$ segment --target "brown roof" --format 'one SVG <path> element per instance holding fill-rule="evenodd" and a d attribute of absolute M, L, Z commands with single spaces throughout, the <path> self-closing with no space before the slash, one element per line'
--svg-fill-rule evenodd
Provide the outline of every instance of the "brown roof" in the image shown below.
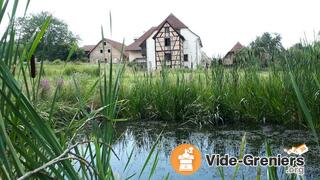
<path fill-rule="evenodd" d="M 120 51 L 121 53 L 122 48 L 123 48 L 125 52 L 126 46 L 124 44 L 116 41 L 114 41 L 110 39 L 105 39 L 107 42 L 108 43 L 114 48 Z"/>
<path fill-rule="evenodd" d="M 82 47 L 80 48 L 83 49 L 85 51 L 90 51 L 97 45 L 85 45 Z"/>
<path fill-rule="evenodd" d="M 141 36 L 131 44 L 128 47 L 127 45 L 126 51 L 137 51 L 141 50 L 141 49 L 140 45 L 149 37 L 150 37 L 155 30 L 157 30 L 157 27 L 152 27 Z"/>
<path fill-rule="evenodd" d="M 121 52 L 123 46 L 124 50 L 123 48 L 124 54 L 127 58 L 128 56 L 129 55 L 125 52 L 126 50 L 126 46 L 119 42 L 109 39 L 105 38 L 104 40 L 114 48 L 120 51 Z M 100 44 L 103 40 L 99 41 L 94 47 L 94 48 L 91 49 L 90 53 Z"/>
<path fill-rule="evenodd" d="M 184 28 L 188 28 L 185 24 L 181 22 L 178 18 L 171 13 L 158 27 L 159 30 L 163 25 L 164 24 L 167 22 L 176 30 L 178 30 Z"/>
<path fill-rule="evenodd" d="M 237 42 L 233 47 L 224 57 L 225 59 L 226 57 L 226 56 L 232 53 L 235 53 L 239 51 L 245 47 L 245 45 L 244 47 L 241 43 Z"/>
<path fill-rule="evenodd" d="M 153 34 L 153 32 L 159 30 L 164 24 L 164 23 L 168 22 L 175 30 L 179 30 L 183 28 L 189 28 L 176 17 L 171 13 L 161 24 L 156 27 L 153 27 L 151 28 L 147 31 L 145 33 L 126 48 L 127 51 L 137 51 L 141 50 L 141 47 L 140 47 L 143 42 Z"/>
<path fill-rule="evenodd" d="M 236 52 L 240 50 L 246 46 L 244 46 L 240 43 L 238 41 L 229 52 L 229 53 L 232 52 Z"/>

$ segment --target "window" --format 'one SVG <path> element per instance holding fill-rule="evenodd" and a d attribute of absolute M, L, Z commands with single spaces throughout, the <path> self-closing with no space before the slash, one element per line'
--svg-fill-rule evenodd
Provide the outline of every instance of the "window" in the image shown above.
<path fill-rule="evenodd" d="M 169 33 L 170 31 L 169 27 L 165 27 L 165 33 Z"/>
<path fill-rule="evenodd" d="M 108 49 L 108 53 L 112 52 L 111 51 L 111 49 Z"/>
<path fill-rule="evenodd" d="M 170 38 L 165 38 L 165 46 L 170 46 L 171 44 Z"/>
<path fill-rule="evenodd" d="M 172 55 L 171 57 L 171 53 L 165 53 L 165 60 L 167 61 L 171 61 Z"/>
<path fill-rule="evenodd" d="M 104 40 L 104 45 L 106 45 L 107 44 Z"/>
<path fill-rule="evenodd" d="M 188 61 L 188 54 L 184 54 L 184 58 L 183 59 L 184 61 Z"/>
<path fill-rule="evenodd" d="M 100 53 L 103 53 L 103 51 L 104 50 L 100 49 Z"/>

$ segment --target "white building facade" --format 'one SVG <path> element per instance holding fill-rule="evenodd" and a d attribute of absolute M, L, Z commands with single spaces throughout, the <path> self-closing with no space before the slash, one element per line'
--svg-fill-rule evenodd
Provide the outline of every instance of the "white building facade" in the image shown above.
<path fill-rule="evenodd" d="M 181 67 L 194 69 L 200 66 L 201 60 L 201 51 L 202 45 L 201 40 L 199 36 L 193 32 L 184 24 L 171 13 L 159 26 L 151 28 L 140 37 L 137 39 L 130 45 L 126 49 L 129 56 L 129 62 L 145 63 L 148 71 L 151 71 L 163 68 L 165 66 L 169 68 L 181 68 Z"/>

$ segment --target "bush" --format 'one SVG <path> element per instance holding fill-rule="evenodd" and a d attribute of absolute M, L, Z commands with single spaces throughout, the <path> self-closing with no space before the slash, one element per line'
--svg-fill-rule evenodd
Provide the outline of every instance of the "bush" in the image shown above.
<path fill-rule="evenodd" d="M 52 63 L 52 64 L 56 64 L 57 65 L 62 64 L 62 63 L 61 59 L 55 59 Z"/>
<path fill-rule="evenodd" d="M 98 67 L 87 67 L 83 69 L 83 73 L 86 73 L 92 76 L 99 76 L 100 75 L 100 71 Z"/>
<path fill-rule="evenodd" d="M 72 66 L 68 66 L 64 69 L 63 74 L 69 76 L 75 73 L 79 72 L 80 71 L 76 68 Z"/>

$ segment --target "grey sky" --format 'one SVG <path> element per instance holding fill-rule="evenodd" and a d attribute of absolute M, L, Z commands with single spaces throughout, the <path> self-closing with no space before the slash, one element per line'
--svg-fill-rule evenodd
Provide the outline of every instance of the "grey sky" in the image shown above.
<path fill-rule="evenodd" d="M 88 1 L 82 0 L 31 0 L 29 13 L 34 13 L 42 11 L 49 11 L 69 24 L 70 29 L 81 37 L 81 45 L 88 44 L 96 44 L 101 37 L 100 26 L 103 25 L 105 29 L 105 34 L 110 37 L 108 30 L 109 25 L 109 11 L 112 11 L 113 29 L 113 39 L 119 41 L 124 38 L 127 45 L 149 28 L 158 24 L 171 13 L 175 15 L 193 31 L 201 37 L 204 46 L 203 49 L 208 55 L 224 55 L 238 41 L 246 45 L 264 32 L 279 32 L 283 38 L 283 44 L 287 47 L 303 38 L 305 32 L 309 39 L 313 39 L 314 33 L 320 31 L 320 25 L 319 21 L 320 15 L 320 0 L 292 0 L 288 1 L 274 0 L 156 0 L 92 0 Z"/>

